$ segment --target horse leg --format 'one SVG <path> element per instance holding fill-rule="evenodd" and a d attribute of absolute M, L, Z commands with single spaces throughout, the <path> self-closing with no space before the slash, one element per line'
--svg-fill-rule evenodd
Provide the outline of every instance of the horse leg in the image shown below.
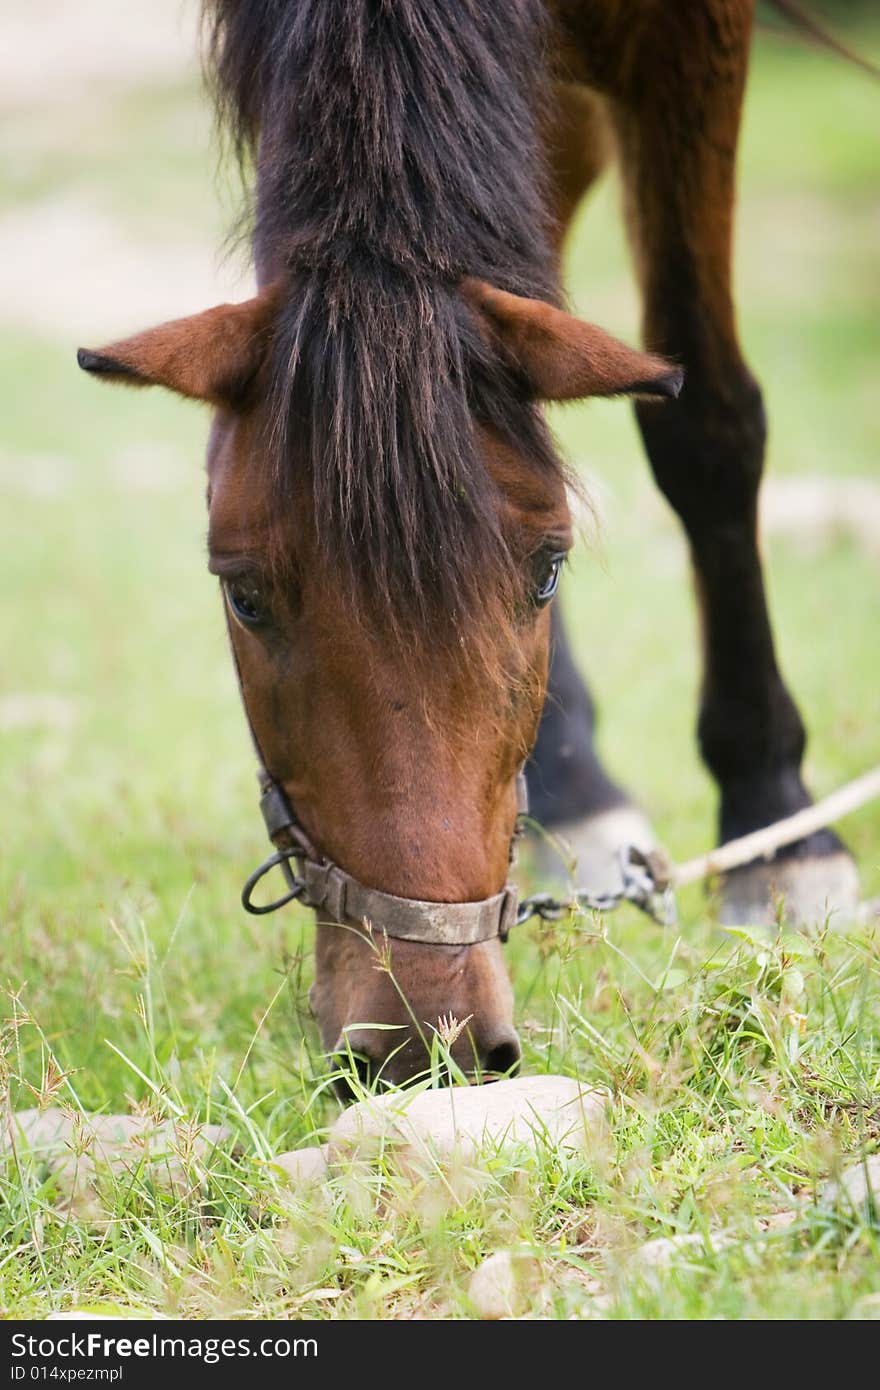
<path fill-rule="evenodd" d="M 567 878 L 566 865 L 576 866 L 576 880 L 594 891 L 611 891 L 621 885 L 617 854 L 622 847 L 635 846 L 646 852 L 657 843 L 646 817 L 607 773 L 598 756 L 594 742 L 595 706 L 590 692 L 573 661 L 559 606 L 553 605 L 551 659 L 547 694 L 535 746 L 526 767 L 530 817 L 551 834 L 550 839 L 538 841 L 535 846 L 539 872 L 560 880 Z"/>
<path fill-rule="evenodd" d="M 683 394 L 669 405 L 637 404 L 638 421 L 655 480 L 683 522 L 691 553 L 702 621 L 704 669 L 698 725 L 701 753 L 720 789 L 720 841 L 760 828 L 811 803 L 800 772 L 805 743 L 804 725 L 777 666 L 757 540 L 757 501 L 764 456 L 765 422 L 760 391 L 744 361 L 738 343 L 730 282 L 735 156 L 752 21 L 752 0 L 709 0 L 701 6 L 665 6 L 662 21 L 632 26 L 632 40 L 614 82 L 610 106 L 622 163 L 629 225 L 644 298 L 644 329 L 647 345 L 682 362 L 686 372 Z M 784 898 L 790 918 L 816 922 L 833 910 L 851 917 L 859 898 L 855 865 L 836 835 L 826 829 L 791 847 L 769 863 L 754 863 L 729 874 L 722 886 L 722 920 L 730 924 L 768 920 L 774 898 Z"/>
<path fill-rule="evenodd" d="M 617 850 L 631 844 L 647 851 L 656 841 L 644 815 L 605 771 L 594 746 L 595 703 L 572 657 L 558 602 L 552 613 L 551 657 L 547 696 L 534 749 L 526 767 L 531 817 L 552 834 L 552 841 L 539 841 L 535 846 L 542 874 L 563 879 L 565 862 L 576 863 L 578 879 L 598 891 L 618 886 Z M 603 168 L 609 154 L 610 136 L 600 99 L 586 87 L 573 81 L 556 84 L 546 138 L 559 248 L 578 205 Z M 558 842 L 562 855 L 553 849 Z"/>

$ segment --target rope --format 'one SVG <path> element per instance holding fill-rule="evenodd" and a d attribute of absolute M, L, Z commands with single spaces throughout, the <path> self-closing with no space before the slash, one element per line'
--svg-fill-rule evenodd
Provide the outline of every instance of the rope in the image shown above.
<path fill-rule="evenodd" d="M 677 888 L 744 865 L 758 859 L 770 859 L 777 850 L 812 834 L 880 796 L 880 765 L 852 781 L 822 800 L 764 828 L 728 842 L 718 848 L 674 868 L 672 874 L 672 885 Z"/>

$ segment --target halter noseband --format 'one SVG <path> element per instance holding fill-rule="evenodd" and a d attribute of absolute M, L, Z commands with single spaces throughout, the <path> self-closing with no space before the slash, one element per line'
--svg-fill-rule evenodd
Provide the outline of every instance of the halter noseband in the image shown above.
<path fill-rule="evenodd" d="M 621 889 L 613 893 L 577 889 L 565 900 L 541 892 L 519 901 L 516 886 L 508 881 L 498 894 L 473 902 L 440 902 L 403 898 L 369 887 L 320 854 L 301 825 L 281 784 L 269 774 L 249 713 L 235 649 L 230 632 L 230 644 L 244 712 L 259 765 L 260 807 L 266 829 L 275 850 L 246 880 L 240 897 L 245 910 L 256 915 L 268 914 L 295 900 L 338 923 L 347 920 L 374 926 L 389 937 L 418 943 L 463 946 L 499 938 L 506 942 L 510 929 L 536 916 L 551 922 L 571 912 L 608 912 L 623 902 L 631 903 L 664 926 L 675 921 L 675 907 L 667 867 L 660 857 L 631 848 L 620 852 Z M 253 891 L 274 867 L 281 867 L 289 891 L 263 906 L 253 902 Z M 509 865 L 515 862 L 516 842 L 529 807 L 524 767 L 517 772 L 517 820 L 510 846 Z"/>
<path fill-rule="evenodd" d="M 509 882 L 499 893 L 479 901 L 445 903 L 404 898 L 366 886 L 329 859 L 320 857 L 300 824 L 282 787 L 260 766 L 260 807 L 269 837 L 277 850 L 247 879 L 242 892 L 242 904 L 248 912 L 261 916 L 296 900 L 318 912 L 325 912 L 336 923 L 344 920 L 375 923 L 389 937 L 428 944 L 469 945 L 499 937 L 504 942 L 518 915 L 517 889 Z M 253 902 L 253 891 L 265 875 L 277 865 L 282 868 L 290 891 L 266 905 Z M 518 815 L 527 813 L 526 776 L 521 768 L 517 775 Z M 516 832 L 510 849 L 512 863 Z"/>
<path fill-rule="evenodd" d="M 332 861 L 320 855 L 299 821 L 282 785 L 269 774 L 249 713 L 235 648 L 230 631 L 230 645 L 244 713 L 259 764 L 260 808 L 269 838 L 276 850 L 246 879 L 241 896 L 242 905 L 250 914 L 266 915 L 295 900 L 336 922 L 349 921 L 370 923 L 389 937 L 428 944 L 469 945 L 499 937 L 504 942 L 510 930 L 520 919 L 516 886 L 508 882 L 500 892 L 480 901 L 444 903 L 403 898 L 368 887 Z M 254 902 L 253 893 L 260 881 L 276 866 L 281 866 L 289 891 L 263 906 Z M 519 821 L 528 811 L 526 780 L 522 767 L 517 775 L 518 821 L 511 843 L 510 860 L 513 864 Z"/>

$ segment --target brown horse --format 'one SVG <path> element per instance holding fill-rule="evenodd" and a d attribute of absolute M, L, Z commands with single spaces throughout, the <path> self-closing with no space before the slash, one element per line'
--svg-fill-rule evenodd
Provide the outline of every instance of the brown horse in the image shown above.
<path fill-rule="evenodd" d="M 774 661 L 754 535 L 764 433 L 760 396 L 738 350 L 729 284 L 734 158 L 752 18 L 752 0 L 661 5 L 655 0 L 507 0 L 205 0 L 215 92 L 239 151 L 256 168 L 253 241 L 260 293 L 246 304 L 221 306 L 79 357 L 85 370 L 132 384 L 161 384 L 215 408 L 208 453 L 210 569 L 219 577 L 243 700 L 263 770 L 264 814 L 292 891 L 317 909 L 315 1008 L 327 1051 L 351 1050 L 369 1073 L 396 1082 L 418 1073 L 441 1014 L 468 1026 L 447 1028 L 455 1058 L 467 1071 L 506 1072 L 520 1057 L 500 942 L 511 915 L 505 886 L 517 811 L 517 774 L 535 741 L 547 680 L 551 602 L 571 539 L 565 473 L 543 423 L 539 402 L 598 395 L 634 395 L 655 475 L 688 529 L 702 599 L 707 667 L 700 734 L 730 811 L 722 833 L 748 828 L 805 797 L 798 774 L 803 732 Z M 609 131 L 621 157 L 646 311 L 647 353 L 631 350 L 559 307 L 558 247 L 571 211 L 600 168 Z M 581 718 L 583 768 L 562 787 L 560 820 L 604 809 L 592 795 L 589 729 Z M 562 752 L 550 723 L 538 744 L 539 793 Z M 561 708 L 576 724 L 587 695 L 573 684 Z"/>

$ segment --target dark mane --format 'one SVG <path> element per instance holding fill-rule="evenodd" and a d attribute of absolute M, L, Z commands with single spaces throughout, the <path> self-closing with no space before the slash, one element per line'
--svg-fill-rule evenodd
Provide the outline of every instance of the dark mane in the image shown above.
<path fill-rule="evenodd" d="M 463 275 L 475 275 L 513 292 L 552 299 L 556 294 L 542 192 L 542 166 L 537 128 L 543 44 L 541 0 L 205 0 L 209 61 L 219 113 L 227 123 L 240 156 L 252 157 L 257 171 L 254 238 L 259 268 L 291 273 L 291 294 L 275 338 L 272 454 L 280 487 L 291 488 L 291 459 L 307 460 L 325 552 L 361 598 L 376 599 L 410 629 L 423 628 L 429 614 L 465 624 L 479 612 L 491 583 L 510 600 L 518 583 L 498 521 L 498 498 L 474 441 L 473 416 L 491 424 L 543 469 L 559 469 L 539 416 L 513 379 L 485 350 L 456 289 Z"/>

